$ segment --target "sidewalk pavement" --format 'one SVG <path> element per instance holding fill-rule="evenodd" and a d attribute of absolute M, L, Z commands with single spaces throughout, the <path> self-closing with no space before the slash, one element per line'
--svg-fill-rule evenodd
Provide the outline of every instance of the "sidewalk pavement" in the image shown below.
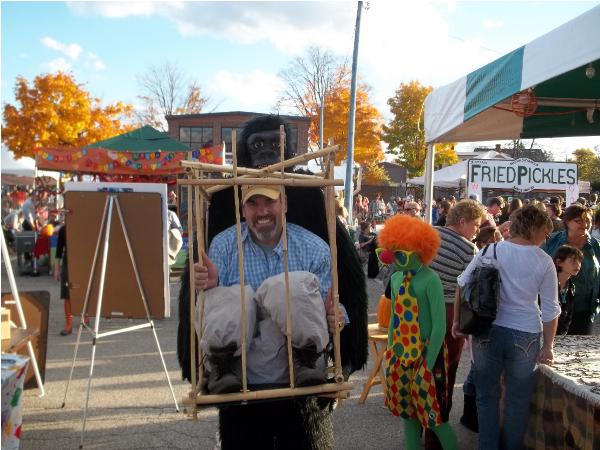
<path fill-rule="evenodd" d="M 218 417 L 216 408 L 201 409 L 198 421 L 194 421 L 184 411 L 181 401 L 189 393 L 189 384 L 182 381 L 176 355 L 178 280 L 170 285 L 171 299 L 171 318 L 155 321 L 157 334 L 181 412 L 176 411 L 150 328 L 102 338 L 98 341 L 90 394 L 83 448 L 94 449 L 215 449 Z M 62 302 L 59 297 L 58 283 L 51 276 L 21 277 L 15 272 L 18 291 L 48 290 L 51 298 L 45 383 L 46 395 L 40 398 L 38 389 L 25 390 L 21 449 L 25 450 L 66 449 L 79 449 L 91 353 L 91 339 L 87 331 L 83 333 L 74 372 L 65 407 L 61 408 L 75 347 L 76 333 L 66 337 L 58 336 L 64 322 Z M 355 387 L 350 396 L 334 413 L 335 449 L 396 449 L 404 447 L 402 419 L 392 416 L 384 406 L 381 386 L 372 389 L 364 406 L 357 403 L 372 364 L 370 359 L 369 364 L 363 371 L 353 374 L 350 379 Z M 455 388 L 450 419 L 461 449 L 477 449 L 477 436 L 459 424 L 463 401 L 462 384 L 458 383 Z M 377 303 L 383 288 L 378 280 L 368 280 L 370 322 L 376 322 Z M 100 332 L 144 322 L 139 320 L 101 319 Z M 468 373 L 468 352 L 464 351 L 456 382 L 462 382 Z M 2 292 L 11 290 L 2 266 Z"/>

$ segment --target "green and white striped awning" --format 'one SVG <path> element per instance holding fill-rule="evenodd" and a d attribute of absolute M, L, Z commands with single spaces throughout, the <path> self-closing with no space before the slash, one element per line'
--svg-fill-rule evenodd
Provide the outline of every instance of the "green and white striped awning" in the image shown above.
<path fill-rule="evenodd" d="M 425 135 L 427 143 L 442 142 L 466 142 L 505 139 L 580 136 L 600 135 L 600 5 L 543 36 L 527 44 L 448 85 L 435 89 L 425 100 Z"/>

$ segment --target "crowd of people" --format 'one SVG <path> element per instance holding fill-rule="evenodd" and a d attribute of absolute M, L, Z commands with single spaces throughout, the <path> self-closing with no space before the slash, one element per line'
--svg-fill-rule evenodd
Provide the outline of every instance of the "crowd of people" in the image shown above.
<path fill-rule="evenodd" d="M 521 448 L 527 424 L 536 364 L 552 364 L 554 339 L 556 334 L 589 335 L 594 332 L 594 322 L 599 312 L 600 256 L 600 210 L 595 193 L 588 199 L 582 197 L 570 206 L 559 196 L 538 200 L 513 198 L 509 203 L 502 197 L 491 197 L 484 205 L 474 199 L 437 198 L 432 221 L 441 238 L 441 245 L 430 266 L 439 276 L 442 282 L 446 304 L 446 330 L 445 343 L 448 353 L 448 371 L 449 411 L 458 367 L 463 347 L 470 348 L 471 369 L 463 385 L 464 401 L 461 423 L 475 432 L 480 432 L 480 449 Z M 465 286 L 478 264 L 482 248 L 495 243 L 494 251 L 501 281 L 496 319 L 486 331 L 476 336 L 467 336 L 459 332 L 460 288 Z M 367 210 L 363 206 L 357 246 L 363 260 L 371 261 L 366 252 L 375 252 L 377 241 L 372 216 L 364 215 Z M 404 201 L 403 207 L 393 214 L 415 215 L 413 207 L 420 213 L 419 202 Z M 441 448 L 435 433 L 425 430 L 426 449 Z M 368 277 L 378 275 L 368 267 Z M 365 205 L 364 197 L 354 205 Z M 504 409 L 498 407 L 503 394 Z"/>
<path fill-rule="evenodd" d="M 33 271 L 29 274 L 36 275 L 44 272 L 53 276 L 60 284 L 60 297 L 64 302 L 65 325 L 60 332 L 61 337 L 72 334 L 73 317 L 70 299 L 66 244 L 66 227 L 63 214 L 59 213 L 59 208 L 62 204 L 62 196 L 57 196 L 56 191 L 40 189 L 36 192 L 31 188 L 24 186 L 3 187 L 2 194 L 2 226 L 5 240 L 9 249 L 16 251 L 16 241 L 18 234 L 23 231 L 32 231 L 36 232 L 33 252 L 26 252 L 23 256 L 25 262 L 31 265 Z M 170 205 L 167 213 L 168 225 L 168 256 L 169 266 L 174 263 L 183 243 L 182 234 L 183 230 L 176 213 L 176 191 L 170 191 L 168 198 Z M 51 257 L 52 237 L 56 238 L 54 259 Z M 87 324 L 87 314 L 85 318 Z"/>
<path fill-rule="evenodd" d="M 594 333 L 594 322 L 600 310 L 600 208 L 594 194 L 567 206 L 559 195 L 542 200 L 491 197 L 485 205 L 474 199 L 437 198 L 433 210 L 432 220 L 440 241 L 439 249 L 428 266 L 440 278 L 445 309 L 444 341 L 448 405 L 444 409 L 448 414 L 452 406 L 452 394 L 463 349 L 469 347 L 471 367 L 463 386 L 464 402 L 461 423 L 480 434 L 480 449 L 521 448 L 527 423 L 537 364 L 552 364 L 554 339 L 557 334 L 588 335 Z M 293 346 L 295 382 L 299 387 L 325 383 L 324 371 L 317 364 L 336 328 L 343 329 L 351 323 L 344 307 L 333 310 L 329 288 L 330 253 L 326 243 L 301 227 L 288 223 L 287 236 L 291 246 L 290 270 L 304 274 L 292 291 L 311 286 L 315 298 L 305 316 L 316 328 L 310 337 L 294 335 Z M 261 321 L 263 327 L 270 326 L 270 343 L 283 343 L 284 327 L 276 321 L 281 305 L 270 302 L 270 297 L 260 294 L 265 282 L 278 283 L 282 270 L 278 250 L 283 229 L 280 218 L 287 201 L 277 190 L 252 186 L 243 191 L 242 206 L 247 228 L 243 228 L 243 253 L 248 265 L 248 284 L 254 293 L 247 298 L 250 312 L 255 302 L 264 310 L 269 310 L 275 324 Z M 496 244 L 493 250 L 501 280 L 496 319 L 485 331 L 475 336 L 466 336 L 459 329 L 460 291 L 468 282 L 488 244 Z M 396 214 L 422 218 L 423 204 L 413 198 L 390 198 L 387 203 L 378 193 L 371 202 L 366 196 L 356 195 L 352 211 L 358 224 L 356 243 L 361 262 L 366 263 L 368 277 L 375 277 L 380 268 L 377 257 L 377 225 Z M 233 226 L 215 237 L 208 251 L 194 267 L 195 288 L 205 290 L 209 299 L 240 282 Z M 224 363 L 239 365 L 239 351 L 225 343 L 204 342 L 209 364 L 208 391 L 220 393 L 240 391 L 239 370 L 217 371 Z M 21 230 L 41 231 L 45 227 L 62 225 L 55 219 L 45 219 L 28 195 L 17 208 L 2 216 L 5 235 Z M 72 317 L 67 286 L 65 226 L 59 232 L 54 274 L 61 282 L 61 297 L 65 302 L 65 328 L 60 334 L 69 335 L 72 329 Z M 223 408 L 220 417 L 224 443 L 235 434 L 228 424 L 237 422 L 242 412 L 249 423 L 250 416 L 268 413 L 283 417 L 296 417 L 295 405 L 287 411 L 266 410 L 259 405 L 255 408 Z M 286 360 L 281 361 L 280 377 L 273 379 L 272 369 L 265 377 L 257 370 L 263 367 L 273 368 L 276 362 L 252 364 L 257 354 L 250 352 L 249 383 L 257 385 L 286 382 Z M 442 448 L 437 434 L 426 428 L 424 435 L 426 449 Z M 337 218 L 347 225 L 347 214 L 340 192 L 336 209 Z M 263 431 L 267 440 L 284 439 L 268 425 Z M 253 349 L 265 344 L 253 336 L 248 336 Z M 229 315 L 217 310 L 218 318 L 227 321 Z M 297 430 L 289 436 L 305 436 Z M 180 225 L 174 221 L 173 230 L 180 230 Z M 311 328 L 298 325 L 297 331 Z M 384 287 L 392 276 L 388 272 Z"/>

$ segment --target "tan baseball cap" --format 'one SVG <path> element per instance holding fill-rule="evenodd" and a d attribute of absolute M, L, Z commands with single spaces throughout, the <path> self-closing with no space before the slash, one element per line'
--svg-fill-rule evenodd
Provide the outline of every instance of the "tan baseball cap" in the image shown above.
<path fill-rule="evenodd" d="M 278 187 L 265 185 L 246 185 L 242 187 L 242 204 L 245 204 L 248 199 L 255 195 L 262 195 L 274 200 L 280 198 L 280 190 Z"/>

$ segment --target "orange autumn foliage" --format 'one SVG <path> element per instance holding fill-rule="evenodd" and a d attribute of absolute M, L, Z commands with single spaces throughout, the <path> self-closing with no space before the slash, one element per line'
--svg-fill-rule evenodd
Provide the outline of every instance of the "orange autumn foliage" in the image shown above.
<path fill-rule="evenodd" d="M 376 107 L 371 104 L 369 97 L 369 89 L 367 85 L 362 84 L 357 87 L 354 144 L 354 161 L 363 165 L 372 162 L 381 162 L 385 158 L 380 144 L 381 138 L 381 127 L 383 123 L 383 119 Z M 324 141 L 328 142 L 331 138 L 334 143 L 346 147 L 348 138 L 348 127 L 350 100 L 350 88 L 348 80 L 332 88 L 325 98 L 324 113 Z M 318 143 L 319 137 L 320 109 L 315 107 L 317 113 L 312 121 L 309 133 L 309 140 L 313 145 Z M 347 158 L 347 152 L 341 152 L 336 155 L 336 164 Z"/>
<path fill-rule="evenodd" d="M 133 107 L 119 102 L 102 108 L 100 99 L 94 98 L 69 74 L 59 72 L 55 74 L 38 75 L 33 81 L 32 85 L 23 77 L 19 76 L 16 80 L 15 93 L 16 105 L 6 104 L 3 109 L 2 143 L 13 152 L 15 159 L 26 156 L 35 157 L 36 150 L 44 147 L 70 147 L 79 148 L 88 144 L 102 140 L 132 129 L 133 125 L 124 124 L 132 115 Z"/>

